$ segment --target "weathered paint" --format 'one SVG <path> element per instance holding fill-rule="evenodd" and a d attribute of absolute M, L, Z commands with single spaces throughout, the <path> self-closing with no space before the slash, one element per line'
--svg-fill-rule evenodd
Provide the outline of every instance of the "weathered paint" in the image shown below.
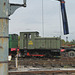
<path fill-rule="evenodd" d="M 8 63 L 3 63 L 5 64 L 0 63 L 0 75 L 8 75 L 8 71 L 7 73 L 8 69 L 7 71 L 8 65 Z"/>
<path fill-rule="evenodd" d="M 8 75 L 8 0 L 0 0 L 0 75 Z"/>
<path fill-rule="evenodd" d="M 0 47 L 1 45 L 0 52 L 0 61 L 7 61 L 8 53 L 8 46 L 7 41 L 8 43 L 8 38 L 1 38 L 0 41 Z"/>
<path fill-rule="evenodd" d="M 8 1 L 10 0 L 0 0 L 0 17 L 8 17 L 8 6 L 9 2 Z"/>
<path fill-rule="evenodd" d="M 8 36 L 8 19 L 0 19 L 0 36 Z"/>
<path fill-rule="evenodd" d="M 0 38 L 0 48 L 1 46 L 0 51 L 0 61 L 7 61 L 8 53 L 8 38 Z M 8 20 L 6 19 L 0 19 L 0 29 L 1 27 L 0 32 L 0 37 L 7 37 L 8 35 Z"/>

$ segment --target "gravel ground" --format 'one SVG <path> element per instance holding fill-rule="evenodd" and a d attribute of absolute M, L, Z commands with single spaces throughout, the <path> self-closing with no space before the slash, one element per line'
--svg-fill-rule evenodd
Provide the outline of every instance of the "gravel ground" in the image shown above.
<path fill-rule="evenodd" d="M 34 71 L 32 70 L 37 71 L 41 71 L 40 67 L 41 68 L 44 68 L 41 70 L 46 70 L 44 71 L 49 70 L 53 70 L 51 69 L 58 70 L 55 68 L 59 68 L 58 69 L 60 68 L 63 69 L 64 67 L 64 69 L 68 68 L 71 69 L 72 67 L 72 71 L 74 67 L 75 69 L 75 58 L 65 58 L 55 59 L 51 59 L 47 58 L 49 59 L 45 58 L 36 58 L 30 59 L 32 58 L 27 58 L 21 59 L 22 58 L 18 59 L 18 71 L 22 71 L 20 70 L 24 71 L 24 70 L 28 71 L 26 70 L 30 71 Z M 41 73 L 36 74 L 32 73 L 26 73 L 22 74 L 18 73 L 19 74 L 8 74 L 11 75 L 75 75 L 75 73 L 52 73 L 48 74 L 43 72 Z M 12 70 L 16 70 L 15 65 L 15 60 L 11 60 L 9 63 L 9 71 Z M 37 68 L 37 69 L 36 70 L 36 68 Z"/>

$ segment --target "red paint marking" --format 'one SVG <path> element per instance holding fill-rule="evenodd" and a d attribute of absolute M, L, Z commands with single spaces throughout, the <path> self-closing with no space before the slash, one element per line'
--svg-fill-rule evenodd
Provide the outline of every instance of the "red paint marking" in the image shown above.
<path fill-rule="evenodd" d="M 44 55 L 31 55 L 34 56 L 46 56 Z"/>
<path fill-rule="evenodd" d="M 27 54 L 27 56 L 46 56 L 44 55 L 37 55 L 33 54 L 35 55 L 30 55 L 28 51 Z"/>
<path fill-rule="evenodd" d="M 19 51 L 19 49 L 16 50 Z"/>
<path fill-rule="evenodd" d="M 61 1 L 61 3 L 65 3 L 65 1 Z"/>
<path fill-rule="evenodd" d="M 30 52 L 27 52 L 27 56 L 32 56 L 28 53 Z"/>
<path fill-rule="evenodd" d="M 64 52 L 65 50 L 66 49 L 61 49 L 61 52 Z"/>
<path fill-rule="evenodd" d="M 16 51 L 16 48 L 11 48 L 11 51 Z"/>

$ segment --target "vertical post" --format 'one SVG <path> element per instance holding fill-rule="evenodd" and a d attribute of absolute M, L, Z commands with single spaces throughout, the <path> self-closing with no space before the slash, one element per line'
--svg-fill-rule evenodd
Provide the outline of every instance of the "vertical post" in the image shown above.
<path fill-rule="evenodd" d="M 68 37 L 66 37 L 66 42 L 68 42 Z"/>
<path fill-rule="evenodd" d="M 16 64 L 16 68 L 18 69 L 18 56 L 16 56 L 15 60 Z"/>
<path fill-rule="evenodd" d="M 0 75 L 8 75 L 8 20 L 9 22 L 8 15 L 8 0 L 0 0 Z"/>

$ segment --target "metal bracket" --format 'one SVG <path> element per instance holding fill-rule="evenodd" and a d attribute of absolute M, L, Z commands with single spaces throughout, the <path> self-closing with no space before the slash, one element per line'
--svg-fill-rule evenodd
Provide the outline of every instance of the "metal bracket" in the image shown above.
<path fill-rule="evenodd" d="M 17 9 L 20 7 L 26 7 L 26 0 L 23 0 L 23 4 L 15 4 L 9 3 L 9 12 L 8 16 L 12 15 L 15 11 Z"/>
<path fill-rule="evenodd" d="M 6 19 L 11 20 L 9 18 L 5 17 L 0 17 L 0 19 Z"/>
<path fill-rule="evenodd" d="M 8 63 L 8 61 L 0 61 L 0 63 Z"/>

